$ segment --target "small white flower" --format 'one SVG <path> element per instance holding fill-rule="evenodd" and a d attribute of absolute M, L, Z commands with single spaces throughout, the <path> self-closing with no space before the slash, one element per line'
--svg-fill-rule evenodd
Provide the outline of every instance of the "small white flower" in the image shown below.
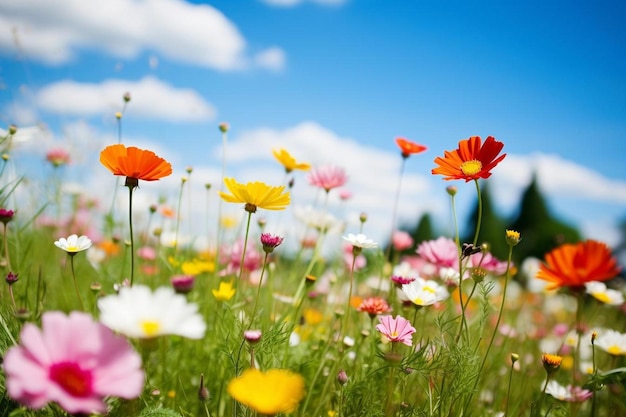
<path fill-rule="evenodd" d="M 449 293 L 445 287 L 432 280 L 425 280 L 419 277 L 409 284 L 404 284 L 402 287 L 402 291 L 410 301 L 419 306 L 427 306 L 444 300 L 449 297 Z"/>
<path fill-rule="evenodd" d="M 378 243 L 372 240 L 367 238 L 366 235 L 360 233 L 356 235 L 349 233 L 347 236 L 343 236 L 343 239 L 347 241 L 355 247 L 363 249 L 376 248 L 378 247 Z"/>
<path fill-rule="evenodd" d="M 602 334 L 595 340 L 594 344 L 603 350 L 612 355 L 626 355 L 626 335 L 618 332 L 614 330 L 608 330 Z"/>
<path fill-rule="evenodd" d="M 74 254 L 78 252 L 86 250 L 90 248 L 92 244 L 92 242 L 88 237 L 83 235 L 79 237 L 75 234 L 71 234 L 68 238 L 61 238 L 53 243 L 56 244 L 54 245 L 70 254 Z"/>
<path fill-rule="evenodd" d="M 586 292 L 591 295 L 600 302 L 611 305 L 620 305 L 624 303 L 624 297 L 622 293 L 616 290 L 607 288 L 605 282 L 593 281 L 591 282 L 585 283 Z"/>
<path fill-rule="evenodd" d="M 178 335 L 192 339 L 201 339 L 204 335 L 206 326 L 196 304 L 188 302 L 184 296 L 176 293 L 171 287 L 160 287 L 153 292 L 146 286 L 137 285 L 132 287 L 121 287 L 119 294 L 106 296 L 99 300 L 100 320 L 104 325 L 128 337 L 151 338 L 163 335 Z"/>

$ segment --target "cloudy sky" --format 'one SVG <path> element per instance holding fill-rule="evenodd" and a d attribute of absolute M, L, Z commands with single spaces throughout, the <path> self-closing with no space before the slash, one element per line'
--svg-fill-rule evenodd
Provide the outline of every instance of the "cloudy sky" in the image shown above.
<path fill-rule="evenodd" d="M 230 123 L 225 173 L 241 181 L 261 180 L 279 186 L 285 175 L 272 156 L 272 148 L 284 147 L 298 159 L 317 165 L 332 164 L 344 167 L 350 178 L 346 187 L 354 196 L 344 204 L 331 198 L 330 207 L 354 220 L 361 211 L 370 215 L 366 232 L 381 241 L 387 238 L 401 160 L 393 139 L 400 136 L 428 145 L 428 152 L 407 159 L 401 189 L 399 224 L 413 224 L 423 212 L 432 212 L 444 230 L 451 222 L 444 180 L 430 175 L 434 158 L 456 147 L 459 140 L 473 135 L 492 136 L 504 142 L 507 155 L 490 180 L 502 215 L 514 215 L 521 190 L 535 172 L 554 212 L 582 229 L 587 236 L 616 243 L 615 224 L 626 217 L 626 177 L 624 143 L 626 136 L 626 5 L 620 1 L 507 1 L 301 0 L 228 0 L 207 2 L 175 0 L 110 0 L 94 4 L 80 0 L 3 0 L 0 4 L 0 129 L 12 123 L 24 128 L 14 169 L 19 173 L 30 161 L 40 161 L 46 150 L 59 146 L 71 149 L 74 162 L 65 175 L 81 180 L 93 194 L 110 192 L 111 178 L 97 162 L 99 149 L 118 140 L 114 113 L 123 110 L 122 141 L 126 144 L 150 148 L 172 162 L 175 174 L 161 184 L 144 185 L 143 195 L 175 194 L 187 167 L 194 167 L 190 181 L 192 205 L 198 209 L 206 198 L 204 183 L 220 184 L 222 140 L 217 124 Z M 295 175 L 294 205 L 320 202 L 317 193 L 307 185 L 305 174 Z M 472 184 L 456 183 L 459 188 L 459 218 L 466 218 L 475 192 Z M 121 95 L 129 91 L 133 98 L 124 110 Z M 346 232 L 356 232 L 358 226 L 353 220 Z"/>

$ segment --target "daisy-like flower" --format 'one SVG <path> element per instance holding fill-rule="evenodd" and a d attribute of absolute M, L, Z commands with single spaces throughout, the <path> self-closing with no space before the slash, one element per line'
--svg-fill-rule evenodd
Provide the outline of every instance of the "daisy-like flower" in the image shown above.
<path fill-rule="evenodd" d="M 612 289 L 608 288 L 604 282 L 592 281 L 584 284 L 586 292 L 602 303 L 612 305 L 620 305 L 624 304 L 624 298 L 623 294 L 619 291 Z"/>
<path fill-rule="evenodd" d="M 552 380 L 548 382 L 548 383 L 545 389 L 545 393 L 550 395 L 555 398 L 562 401 L 571 402 L 582 402 L 588 399 L 593 395 L 592 391 L 584 389 L 583 388 L 570 385 L 564 386 L 560 385 L 557 381 Z"/>
<path fill-rule="evenodd" d="M 395 139 L 397 145 L 400 149 L 403 158 L 407 158 L 411 155 L 421 153 L 427 150 L 426 146 L 418 144 L 404 138 L 399 137 Z"/>
<path fill-rule="evenodd" d="M 379 316 L 380 324 L 376 325 L 376 330 L 382 334 L 382 336 L 390 342 L 395 343 L 399 342 L 412 347 L 412 334 L 416 332 L 416 330 L 409 321 L 401 316 L 397 316 L 394 318 L 390 315 L 383 316 Z"/>
<path fill-rule="evenodd" d="M 227 388 L 229 395 L 239 402 L 261 414 L 271 416 L 281 413 L 288 413 L 294 411 L 304 396 L 304 378 L 300 375 L 283 369 L 270 369 L 266 373 L 255 368 L 249 368 L 228 383 Z"/>
<path fill-rule="evenodd" d="M 621 355 L 621 356 L 626 355 L 626 334 L 620 333 L 614 330 L 607 330 L 595 339 L 595 345 L 609 354 L 614 356 Z"/>
<path fill-rule="evenodd" d="M 213 289 L 212 292 L 214 296 L 218 301 L 222 302 L 230 300 L 234 295 L 236 290 L 233 287 L 233 282 L 220 282 L 218 289 Z"/>
<path fill-rule="evenodd" d="M 360 312 L 364 312 L 368 314 L 372 319 L 377 315 L 388 313 L 391 309 L 389 305 L 386 300 L 380 297 L 368 297 L 363 300 L 360 305 L 357 309 Z"/>
<path fill-rule="evenodd" d="M 6 388 L 9 396 L 24 405 L 32 409 L 41 409 L 49 402 L 56 402 L 59 406 L 72 415 L 77 414 L 107 413 L 106 397 L 115 396 L 130 399 L 138 397 L 142 391 L 144 383 L 144 374 L 141 368 L 141 358 L 132 348 L 126 339 L 116 335 L 110 330 L 94 320 L 89 314 L 73 312 L 68 316 L 60 312 L 45 312 L 42 317 L 42 329 L 31 323 L 26 323 L 21 332 L 21 343 L 8 349 L 4 357 L 3 365 L 6 378 Z"/>
<path fill-rule="evenodd" d="M 548 281 L 547 290 L 565 287 L 580 289 L 586 283 L 594 281 L 605 281 L 616 276 L 620 271 L 617 261 L 612 255 L 610 250 L 606 244 L 593 240 L 589 240 L 575 244 L 564 244 L 556 248 L 547 254 L 544 262 L 537 273 L 537 278 Z"/>
<path fill-rule="evenodd" d="M 152 338 L 164 335 L 178 335 L 192 339 L 201 339 L 205 332 L 206 326 L 196 304 L 188 302 L 184 295 L 176 294 L 171 287 L 161 287 L 152 292 L 150 288 L 140 285 L 121 288 L 119 294 L 106 296 L 98 300 L 98 305 L 100 312 L 100 321 L 111 329 L 129 337 L 144 338 Z"/>
<path fill-rule="evenodd" d="M 61 238 L 54 242 L 55 246 L 67 252 L 68 254 L 73 255 L 81 251 L 89 249 L 92 245 L 92 241 L 88 237 L 83 235 L 79 237 L 77 234 L 73 234 L 66 238 Z"/>
<path fill-rule="evenodd" d="M 407 298 L 414 304 L 418 306 L 427 306 L 446 300 L 449 296 L 447 289 L 443 286 L 432 280 L 425 280 L 419 277 L 407 284 L 402 285 L 402 291 Z"/>
<path fill-rule="evenodd" d="M 340 187 L 346 184 L 348 178 L 343 168 L 335 166 L 328 166 L 321 166 L 312 170 L 307 177 L 309 184 L 319 188 L 321 188 L 328 192 L 332 189 Z"/>
<path fill-rule="evenodd" d="M 101 151 L 100 158 L 100 162 L 115 175 L 127 177 L 126 182 L 126 186 L 137 186 L 138 180 L 151 181 L 155 181 L 172 174 L 172 169 L 171 164 L 151 151 L 142 149 L 135 147 L 127 147 L 122 144 L 116 144 L 107 147 Z"/>
<path fill-rule="evenodd" d="M 282 164 L 285 169 L 286 173 L 290 173 L 294 170 L 308 171 L 311 167 L 309 163 L 297 163 L 295 159 L 289 152 L 282 148 L 278 149 L 273 149 L 273 154 L 276 159 Z"/>
<path fill-rule="evenodd" d="M 541 358 L 541 361 L 546 371 L 549 375 L 557 371 L 560 367 L 562 363 L 563 359 L 561 356 L 553 354 L 544 353 Z"/>
<path fill-rule="evenodd" d="M 221 198 L 227 202 L 238 203 L 244 203 L 246 212 L 253 213 L 259 208 L 270 210 L 284 210 L 290 203 L 290 196 L 289 192 L 284 192 L 286 186 L 270 186 L 261 182 L 250 182 L 246 184 L 238 183 L 234 178 L 225 178 L 224 183 L 231 194 L 220 192 Z"/>
<path fill-rule="evenodd" d="M 365 235 L 360 233 L 355 235 L 350 232 L 347 236 L 343 236 L 343 239 L 352 244 L 353 248 L 367 249 L 374 248 L 378 248 L 378 243 L 371 239 L 370 239 Z"/>
<path fill-rule="evenodd" d="M 439 167 L 432 169 L 432 174 L 439 174 L 444 175 L 444 180 L 451 180 L 464 179 L 467 183 L 471 180 L 485 179 L 491 176 L 491 170 L 505 158 L 506 154 L 498 155 L 503 148 L 503 143 L 490 136 L 486 138 L 484 144 L 479 136 L 473 136 L 468 139 L 459 141 L 458 149 L 444 152 L 444 157 L 437 157 L 434 161 Z"/>

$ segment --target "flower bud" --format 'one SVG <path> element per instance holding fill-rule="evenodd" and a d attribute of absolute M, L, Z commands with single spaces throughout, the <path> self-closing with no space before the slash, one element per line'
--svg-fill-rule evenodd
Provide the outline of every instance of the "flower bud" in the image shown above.
<path fill-rule="evenodd" d="M 341 385 L 343 386 L 344 385 L 348 382 L 349 378 L 345 370 L 340 370 L 337 375 L 337 382 Z"/>

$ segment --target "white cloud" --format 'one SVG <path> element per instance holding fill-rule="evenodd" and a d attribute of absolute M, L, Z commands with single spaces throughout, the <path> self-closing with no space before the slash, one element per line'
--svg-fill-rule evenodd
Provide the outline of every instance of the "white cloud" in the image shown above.
<path fill-rule="evenodd" d="M 274 71 L 279 71 L 285 68 L 286 60 L 286 56 L 283 50 L 277 47 L 273 47 L 262 51 L 255 55 L 254 60 L 256 66 Z"/>
<path fill-rule="evenodd" d="M 214 120 L 216 112 L 213 106 L 202 98 L 198 93 L 191 89 L 178 89 L 153 77 L 148 76 L 136 82 L 121 80 L 108 80 L 99 84 L 85 83 L 80 83 L 70 80 L 60 81 L 46 86 L 36 93 L 35 102 L 39 108 L 52 112 L 67 115 L 89 116 L 94 115 L 111 115 L 111 119 L 115 112 L 121 110 L 123 105 L 123 95 L 128 91 L 131 95 L 131 101 L 127 108 L 128 113 L 136 116 L 174 121 L 197 121 Z"/>
<path fill-rule="evenodd" d="M 4 0 L 0 5 L 0 50 L 39 60 L 49 64 L 61 64 L 73 59 L 80 48 L 92 48 L 102 50 L 116 57 L 131 58 L 146 50 L 154 52 L 172 60 L 213 68 L 224 71 L 242 69 L 249 65 L 249 59 L 246 55 L 246 41 L 233 22 L 212 6 L 204 4 L 191 4 L 181 0 L 109 0 L 96 3 L 80 0 Z"/>

